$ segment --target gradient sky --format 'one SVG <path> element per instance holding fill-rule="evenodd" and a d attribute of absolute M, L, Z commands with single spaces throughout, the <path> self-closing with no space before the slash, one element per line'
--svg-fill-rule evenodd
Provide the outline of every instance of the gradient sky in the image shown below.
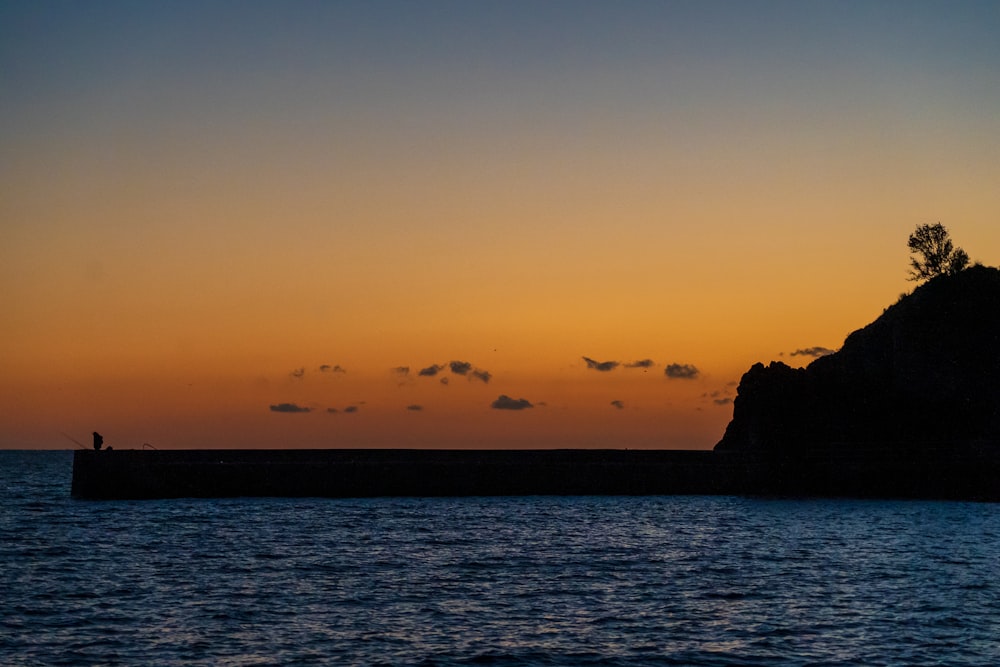
<path fill-rule="evenodd" d="M 941 221 L 975 261 L 1000 264 L 1000 3 L 994 2 L 83 2 L 27 1 L 0 5 L 0 448 L 64 448 L 98 430 L 116 447 L 544 447 L 710 448 L 722 436 L 740 375 L 755 361 L 810 362 L 798 349 L 835 348 L 909 288 L 906 237 L 917 225 Z"/>

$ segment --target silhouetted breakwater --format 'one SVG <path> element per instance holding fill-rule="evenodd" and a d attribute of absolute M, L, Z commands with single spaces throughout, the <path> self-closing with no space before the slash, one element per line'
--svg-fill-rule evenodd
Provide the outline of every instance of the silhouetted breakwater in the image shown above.
<path fill-rule="evenodd" d="M 718 465 L 719 457 L 707 451 L 554 450 L 367 450 L 349 449 L 299 450 L 151 450 L 75 451 L 72 494 L 81 498 L 137 498 L 270 496 L 367 497 L 392 496 L 599 495 L 695 494 L 724 494 L 731 486 L 732 472 Z"/>
<path fill-rule="evenodd" d="M 649 450 L 152 450 L 75 451 L 72 492 L 76 498 L 109 499 L 264 496 L 308 497 L 571 495 L 773 495 L 879 497 L 1000 500 L 996 482 L 1000 466 L 992 448 L 965 451 L 959 458 L 952 453 L 929 449 L 901 460 L 890 450 L 874 448 L 865 454 L 814 451 L 810 457 L 754 456 L 733 452 Z"/>

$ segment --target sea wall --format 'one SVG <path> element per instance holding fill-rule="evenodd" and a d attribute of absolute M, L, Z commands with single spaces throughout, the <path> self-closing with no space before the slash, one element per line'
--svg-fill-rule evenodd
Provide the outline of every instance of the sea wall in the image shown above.
<path fill-rule="evenodd" d="M 94 499 L 253 496 L 306 496 L 329 497 L 552 495 L 718 494 L 731 492 L 739 472 L 708 451 L 579 450 L 383 450 L 333 449 L 329 450 L 129 450 L 75 451 L 72 486 L 73 497 Z"/>
<path fill-rule="evenodd" d="M 1000 458 L 995 447 L 925 448 L 900 456 L 898 448 L 873 445 L 866 448 L 810 447 L 794 453 L 775 451 L 757 452 L 606 450 L 151 450 L 75 451 L 71 495 L 83 499 L 128 499 L 255 496 L 314 497 L 577 495 L 735 495 L 911 498 L 1000 501 Z"/>

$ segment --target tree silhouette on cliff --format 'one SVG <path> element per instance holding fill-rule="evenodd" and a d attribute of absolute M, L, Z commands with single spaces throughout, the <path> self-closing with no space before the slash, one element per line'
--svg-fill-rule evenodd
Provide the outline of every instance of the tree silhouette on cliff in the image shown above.
<path fill-rule="evenodd" d="M 911 259 L 911 274 L 909 279 L 913 281 L 925 281 L 940 275 L 953 275 L 965 269 L 969 261 L 968 255 L 961 247 L 955 248 L 945 227 L 940 222 L 932 225 L 927 224 L 918 226 L 908 239 L 908 246 L 911 253 L 920 255 Z"/>

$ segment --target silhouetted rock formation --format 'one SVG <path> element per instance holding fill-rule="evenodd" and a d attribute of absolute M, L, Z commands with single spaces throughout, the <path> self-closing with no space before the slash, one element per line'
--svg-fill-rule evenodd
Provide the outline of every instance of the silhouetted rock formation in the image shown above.
<path fill-rule="evenodd" d="M 854 495 L 901 495 L 956 496 L 951 487 L 960 484 L 985 484 L 987 489 L 997 486 L 994 480 L 979 479 L 995 469 L 1000 449 L 1000 270 L 977 265 L 955 275 L 936 277 L 887 309 L 875 322 L 849 335 L 840 351 L 813 361 L 807 368 L 794 369 L 781 362 L 754 365 L 741 379 L 732 419 L 715 452 L 743 452 L 758 461 L 749 486 L 770 485 L 778 492 L 842 492 Z"/>

